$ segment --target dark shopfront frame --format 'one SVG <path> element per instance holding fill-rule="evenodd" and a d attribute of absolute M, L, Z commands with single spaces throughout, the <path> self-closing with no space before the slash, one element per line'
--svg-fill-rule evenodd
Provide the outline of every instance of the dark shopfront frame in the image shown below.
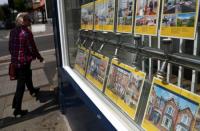
<path fill-rule="evenodd" d="M 67 82 L 70 86 L 74 88 L 80 96 L 82 100 L 86 103 L 89 108 L 96 113 L 96 114 L 102 121 L 109 131 L 110 130 L 142 130 L 141 128 L 120 111 L 119 112 L 118 108 L 114 105 L 100 93 L 98 91 L 94 90 L 92 85 L 88 82 L 81 76 L 75 71 L 71 68 L 69 60 L 69 53 L 70 51 L 68 45 L 70 42 L 68 38 L 70 37 L 68 33 L 69 33 L 66 21 L 65 6 L 64 1 L 60 0 L 62 1 L 54 1 L 57 5 L 57 15 L 56 13 L 57 19 L 57 30 L 56 35 L 57 33 L 57 38 L 61 41 L 56 44 L 57 46 L 56 50 L 59 60 L 59 78 L 60 82 L 59 87 L 62 88 L 62 86 L 63 82 Z M 181 69 L 183 65 L 184 66 L 190 68 L 192 64 L 193 66 L 195 62 L 200 60 L 195 58 L 193 59 L 192 57 L 191 59 L 183 54 L 178 54 L 182 53 L 181 48 L 182 47 L 179 47 L 179 53 L 173 54 L 169 57 L 175 58 L 177 60 L 171 61 L 172 64 L 179 65 L 179 69 L 180 77 L 178 78 L 181 81 L 183 73 L 181 73 Z M 156 56 L 158 60 L 157 62 L 158 64 L 158 70 L 159 70 L 163 56 L 163 53 L 156 50 L 149 50 L 148 48 L 143 50 L 142 49 L 143 53 L 151 54 L 156 53 L 151 56 Z M 152 58 L 149 58 L 149 79 L 151 79 L 153 65 L 155 65 L 156 64 L 152 62 Z M 195 68 L 196 69 L 192 68 L 193 69 L 197 72 L 199 67 L 199 62 L 195 64 Z M 162 48 L 162 46 L 159 41 L 158 44 L 158 49 Z M 182 45 L 183 40 L 180 40 L 180 46 L 183 46 Z M 151 42 L 149 42 L 149 47 L 153 46 Z M 167 71 L 168 78 L 170 78 L 170 74 L 168 74 L 169 72 Z M 142 68 L 143 71 L 146 71 L 145 68 Z M 186 65 L 182 64 L 180 63 L 187 63 Z M 170 68 L 171 64 L 167 66 Z M 178 86 L 180 84 L 179 80 L 178 82 Z M 150 36 L 148 40 L 151 40 Z M 179 63 L 173 63 L 175 61 Z M 159 39 L 161 39 L 160 36 Z M 183 59 L 184 61 L 181 60 Z"/>

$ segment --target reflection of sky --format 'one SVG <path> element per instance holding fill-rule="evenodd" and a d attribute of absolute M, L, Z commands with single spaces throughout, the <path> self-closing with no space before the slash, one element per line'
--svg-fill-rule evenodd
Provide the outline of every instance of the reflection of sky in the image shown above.
<path fill-rule="evenodd" d="M 190 13 L 186 14 L 178 14 L 178 18 L 181 19 L 189 19 L 193 16 L 195 16 L 195 13 Z"/>
<path fill-rule="evenodd" d="M 165 15 L 164 17 L 168 19 L 176 19 L 176 15 Z"/>
<path fill-rule="evenodd" d="M 96 7 L 97 9 L 96 8 L 97 13 L 97 17 L 98 16 L 102 15 L 105 11 L 105 8 L 103 4 L 101 4 Z"/>
<path fill-rule="evenodd" d="M 197 104 L 193 103 L 182 97 L 174 94 L 170 92 L 169 92 L 166 90 L 162 88 L 159 87 L 161 86 L 155 85 L 154 88 L 157 96 L 161 97 L 162 96 L 165 100 L 169 100 L 171 98 L 175 98 L 173 99 L 177 102 L 178 100 L 180 109 L 183 109 L 189 107 L 191 110 L 193 114 L 193 115 L 197 112 L 198 106 Z"/>
<path fill-rule="evenodd" d="M 136 16 L 136 19 L 139 19 L 145 17 L 143 16 Z"/>
<path fill-rule="evenodd" d="M 133 1 L 131 0 L 120 0 L 120 1 L 119 5 L 121 9 L 127 8 L 127 2 L 130 3 Z"/>
<path fill-rule="evenodd" d="M 8 4 L 8 0 L 0 0 L 0 5 L 7 4 Z"/>

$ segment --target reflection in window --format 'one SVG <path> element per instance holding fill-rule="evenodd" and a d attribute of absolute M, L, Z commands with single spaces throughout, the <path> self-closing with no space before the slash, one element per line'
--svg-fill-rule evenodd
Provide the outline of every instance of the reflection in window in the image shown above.
<path fill-rule="evenodd" d="M 172 120 L 166 116 L 165 117 L 164 115 L 163 120 L 161 125 L 167 129 L 169 130 L 170 129 L 172 124 Z"/>
<path fill-rule="evenodd" d="M 190 118 L 186 115 L 184 114 L 181 118 L 181 123 L 182 123 L 188 126 L 190 125 Z"/>
<path fill-rule="evenodd" d="M 171 106 L 169 106 L 166 111 L 166 113 L 170 115 L 171 116 L 173 116 L 174 110 Z"/>
<path fill-rule="evenodd" d="M 180 125 L 177 125 L 176 127 L 176 131 L 188 131 L 188 130 Z"/>

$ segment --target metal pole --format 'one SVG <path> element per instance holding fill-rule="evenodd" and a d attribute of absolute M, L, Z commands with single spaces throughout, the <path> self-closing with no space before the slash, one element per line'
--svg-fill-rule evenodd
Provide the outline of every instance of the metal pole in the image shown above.
<path fill-rule="evenodd" d="M 180 88 L 182 86 L 183 76 L 184 71 L 183 73 L 184 70 L 182 66 L 179 66 L 178 77 L 178 84 L 177 84 Z M 183 39 L 180 39 L 180 41 L 179 45 L 180 43 L 179 48 L 179 53 L 183 53 Z"/>
<path fill-rule="evenodd" d="M 191 88 L 191 92 L 195 92 L 195 89 L 197 85 L 197 82 L 198 74 L 196 70 L 192 70 L 192 77 Z M 194 44 L 193 55 L 196 56 L 197 56 L 198 50 L 199 52 L 198 38 L 198 31 L 197 29 L 196 35 L 196 39 L 194 40 Z"/>

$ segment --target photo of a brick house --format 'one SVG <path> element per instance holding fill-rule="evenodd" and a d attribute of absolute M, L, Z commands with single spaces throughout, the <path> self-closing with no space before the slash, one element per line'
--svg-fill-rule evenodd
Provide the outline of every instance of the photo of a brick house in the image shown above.
<path fill-rule="evenodd" d="M 195 125 L 196 131 L 198 127 L 197 126 L 196 119 L 199 107 L 197 104 L 177 94 L 173 93 L 158 85 L 154 85 L 149 98 L 148 105 L 145 117 L 145 119 L 149 121 L 153 126 L 159 130 L 164 131 L 193 131 Z"/>
<path fill-rule="evenodd" d="M 114 94 L 120 98 L 124 103 L 133 109 L 136 109 L 138 104 L 142 89 L 143 81 L 144 81 L 144 77 L 141 76 L 130 70 L 125 69 L 117 65 L 113 64 L 112 63 L 108 77 L 108 81 L 106 86 L 108 90 L 109 90 Z"/>

